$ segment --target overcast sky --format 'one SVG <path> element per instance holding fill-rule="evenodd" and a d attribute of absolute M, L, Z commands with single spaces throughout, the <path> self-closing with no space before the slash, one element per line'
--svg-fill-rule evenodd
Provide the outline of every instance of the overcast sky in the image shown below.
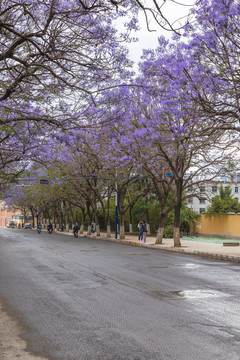
<path fill-rule="evenodd" d="M 157 47 L 158 41 L 158 37 L 162 35 L 166 37 L 170 38 L 172 34 L 168 31 L 164 31 L 154 20 L 155 19 L 150 19 L 150 26 L 149 24 L 150 29 L 156 31 L 148 32 L 145 17 L 142 11 L 139 17 L 139 23 L 141 30 L 133 35 L 140 39 L 137 43 L 133 43 L 129 44 L 130 58 L 137 64 L 140 60 L 142 53 L 142 49 L 153 49 Z M 190 6 L 184 6 L 172 3 L 173 2 L 167 2 L 162 9 L 164 16 L 168 19 L 170 23 L 172 23 L 179 19 L 181 19 L 181 23 L 183 24 L 190 9 Z M 195 0 L 178 0 L 183 4 L 188 5 L 193 5 Z M 179 22 L 173 26 L 178 27 Z"/>

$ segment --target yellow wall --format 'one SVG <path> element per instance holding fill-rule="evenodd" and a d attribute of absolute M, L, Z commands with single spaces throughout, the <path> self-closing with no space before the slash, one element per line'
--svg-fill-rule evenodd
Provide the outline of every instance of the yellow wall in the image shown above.
<path fill-rule="evenodd" d="M 225 237 L 239 237 L 240 239 L 240 214 L 214 215 L 210 217 L 206 217 L 206 215 L 202 213 L 201 218 L 201 222 L 196 222 L 194 230 L 193 228 L 193 232 L 204 235 L 209 235 Z"/>

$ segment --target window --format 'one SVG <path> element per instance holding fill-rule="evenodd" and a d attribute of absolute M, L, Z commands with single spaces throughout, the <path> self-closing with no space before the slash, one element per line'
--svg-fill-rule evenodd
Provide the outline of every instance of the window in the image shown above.
<path fill-rule="evenodd" d="M 193 199 L 192 198 L 188 198 L 188 204 L 192 204 L 193 203 Z"/>
<path fill-rule="evenodd" d="M 192 192 L 193 191 L 193 187 L 191 186 L 188 187 L 188 192 Z"/>
<path fill-rule="evenodd" d="M 200 186 L 200 192 L 205 192 L 205 186 Z"/>
<path fill-rule="evenodd" d="M 17 220 L 24 220 L 24 215 L 12 215 L 12 219 Z"/>
<path fill-rule="evenodd" d="M 201 213 L 205 213 L 205 208 L 200 208 L 199 211 Z"/>
<path fill-rule="evenodd" d="M 212 187 L 212 193 L 217 193 L 217 186 L 215 185 L 213 186 Z"/>
<path fill-rule="evenodd" d="M 235 193 L 238 193 L 238 187 L 235 187 Z"/>
<path fill-rule="evenodd" d="M 205 199 L 200 199 L 200 204 L 205 204 Z"/>

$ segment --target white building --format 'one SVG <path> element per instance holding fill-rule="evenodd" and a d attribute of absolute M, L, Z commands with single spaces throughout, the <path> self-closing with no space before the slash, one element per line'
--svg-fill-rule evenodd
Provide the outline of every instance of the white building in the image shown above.
<path fill-rule="evenodd" d="M 222 177 L 222 180 L 210 182 L 202 183 L 197 189 L 197 191 L 190 186 L 187 193 L 193 193 L 197 194 L 197 197 L 192 197 L 188 198 L 188 207 L 200 213 L 203 213 L 207 211 L 207 207 L 211 205 L 210 199 L 215 196 L 219 194 L 219 189 L 221 185 L 224 187 L 230 186 L 231 190 L 232 190 L 231 194 L 233 198 L 236 198 L 240 202 L 240 173 L 239 175 L 231 176 L 231 179 L 228 179 L 226 176 Z"/>

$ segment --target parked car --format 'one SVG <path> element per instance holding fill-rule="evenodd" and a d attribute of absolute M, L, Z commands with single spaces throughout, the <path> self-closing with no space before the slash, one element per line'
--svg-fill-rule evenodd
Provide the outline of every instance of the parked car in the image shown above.
<path fill-rule="evenodd" d="M 25 229 L 31 229 L 32 225 L 30 222 L 26 222 L 24 226 Z"/>
<path fill-rule="evenodd" d="M 7 228 L 11 228 L 16 226 L 16 225 L 15 221 L 11 220 L 10 219 L 7 223 Z"/>

